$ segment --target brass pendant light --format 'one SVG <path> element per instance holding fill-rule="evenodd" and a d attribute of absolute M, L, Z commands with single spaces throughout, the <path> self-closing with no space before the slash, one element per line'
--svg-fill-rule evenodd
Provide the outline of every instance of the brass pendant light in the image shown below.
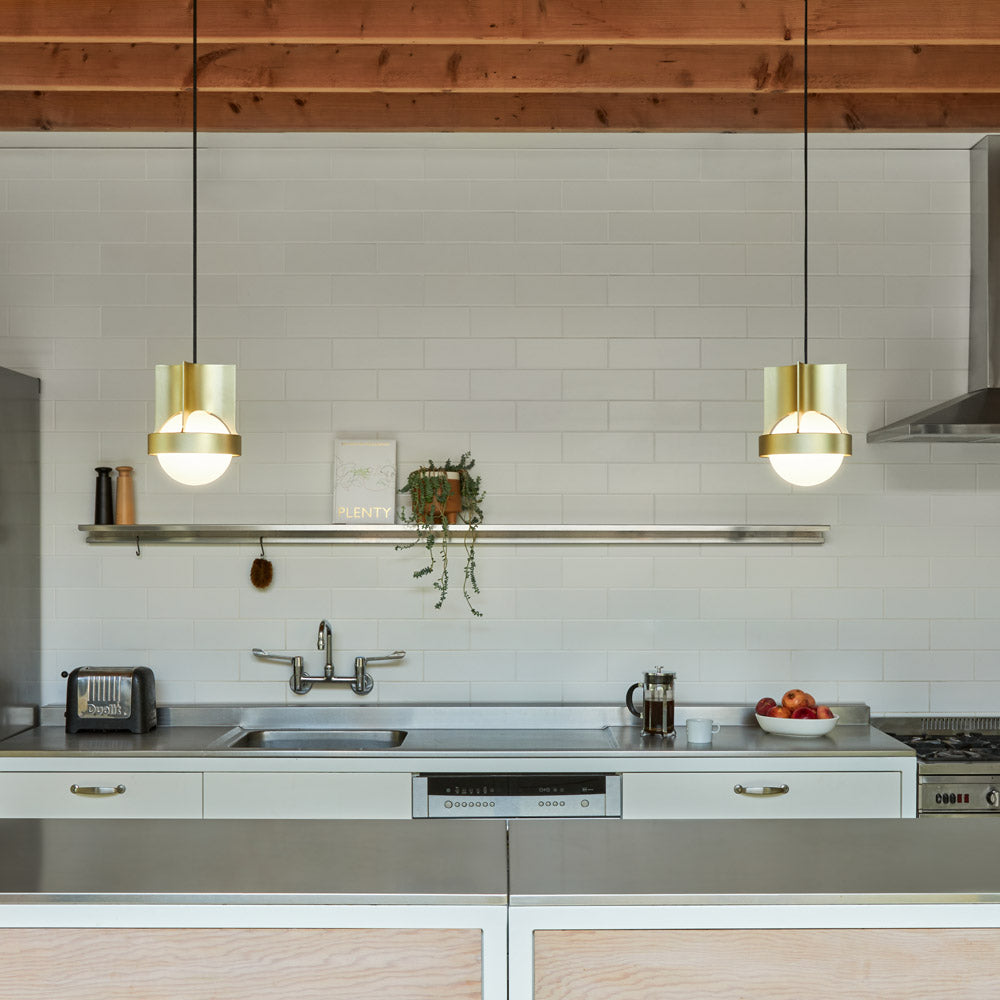
<path fill-rule="evenodd" d="M 156 365 L 155 431 L 148 435 L 148 454 L 156 456 L 167 475 L 181 483 L 194 486 L 207 484 L 219 478 L 229 466 L 232 458 L 241 455 L 241 438 L 235 431 L 235 365 L 208 365 L 197 362 L 197 1 L 193 0 L 192 155 L 192 362 L 175 365 Z"/>
<path fill-rule="evenodd" d="M 808 364 L 808 0 L 804 0 L 803 49 L 803 330 L 803 363 L 764 369 L 764 433 L 759 438 L 759 456 L 768 458 L 777 474 L 792 485 L 813 486 L 825 482 L 839 469 L 844 458 L 852 454 L 852 439 L 846 428 L 846 364 Z"/>

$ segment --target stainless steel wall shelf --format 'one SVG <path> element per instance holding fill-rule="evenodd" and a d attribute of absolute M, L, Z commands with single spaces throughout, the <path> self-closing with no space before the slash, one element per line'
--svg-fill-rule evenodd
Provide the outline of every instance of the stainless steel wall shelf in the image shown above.
<path fill-rule="evenodd" d="M 830 525 L 556 525 L 482 525 L 477 529 L 478 542 L 539 544 L 823 544 Z M 414 538 L 414 527 L 407 525 L 297 525 L 173 524 L 85 525 L 78 528 L 86 534 L 86 541 L 93 544 L 184 543 L 257 543 L 261 541 L 306 544 L 406 543 Z M 457 541 L 469 530 L 464 526 L 454 526 L 451 530 Z"/>

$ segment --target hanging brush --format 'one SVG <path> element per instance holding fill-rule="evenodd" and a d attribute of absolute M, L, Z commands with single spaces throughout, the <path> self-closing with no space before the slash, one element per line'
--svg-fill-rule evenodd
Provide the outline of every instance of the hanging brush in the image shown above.
<path fill-rule="evenodd" d="M 273 564 L 266 558 L 263 546 L 263 541 L 261 537 L 259 541 L 260 547 L 260 557 L 254 559 L 250 573 L 250 580 L 254 587 L 261 590 L 267 589 L 273 581 Z"/>

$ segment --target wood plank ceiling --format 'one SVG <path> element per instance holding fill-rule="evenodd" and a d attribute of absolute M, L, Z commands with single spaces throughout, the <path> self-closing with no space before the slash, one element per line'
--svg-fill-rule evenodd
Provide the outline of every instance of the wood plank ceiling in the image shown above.
<path fill-rule="evenodd" d="M 198 0 L 198 129 L 237 131 L 797 131 L 801 129 L 803 3 L 798 0 Z M 1000 0 L 811 0 L 809 11 L 810 130 L 994 131 L 1000 128 Z M 187 130 L 191 120 L 191 0 L 0 0 L 0 130 Z"/>

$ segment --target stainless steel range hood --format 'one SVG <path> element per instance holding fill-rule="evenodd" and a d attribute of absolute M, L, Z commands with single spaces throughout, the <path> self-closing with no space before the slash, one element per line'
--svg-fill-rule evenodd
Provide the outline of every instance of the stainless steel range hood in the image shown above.
<path fill-rule="evenodd" d="M 1000 442 L 1000 135 L 990 135 L 981 140 L 970 151 L 971 209 L 970 251 L 971 255 L 969 371 L 969 390 L 966 394 L 868 432 L 867 442 L 931 441 L 936 442 Z"/>

